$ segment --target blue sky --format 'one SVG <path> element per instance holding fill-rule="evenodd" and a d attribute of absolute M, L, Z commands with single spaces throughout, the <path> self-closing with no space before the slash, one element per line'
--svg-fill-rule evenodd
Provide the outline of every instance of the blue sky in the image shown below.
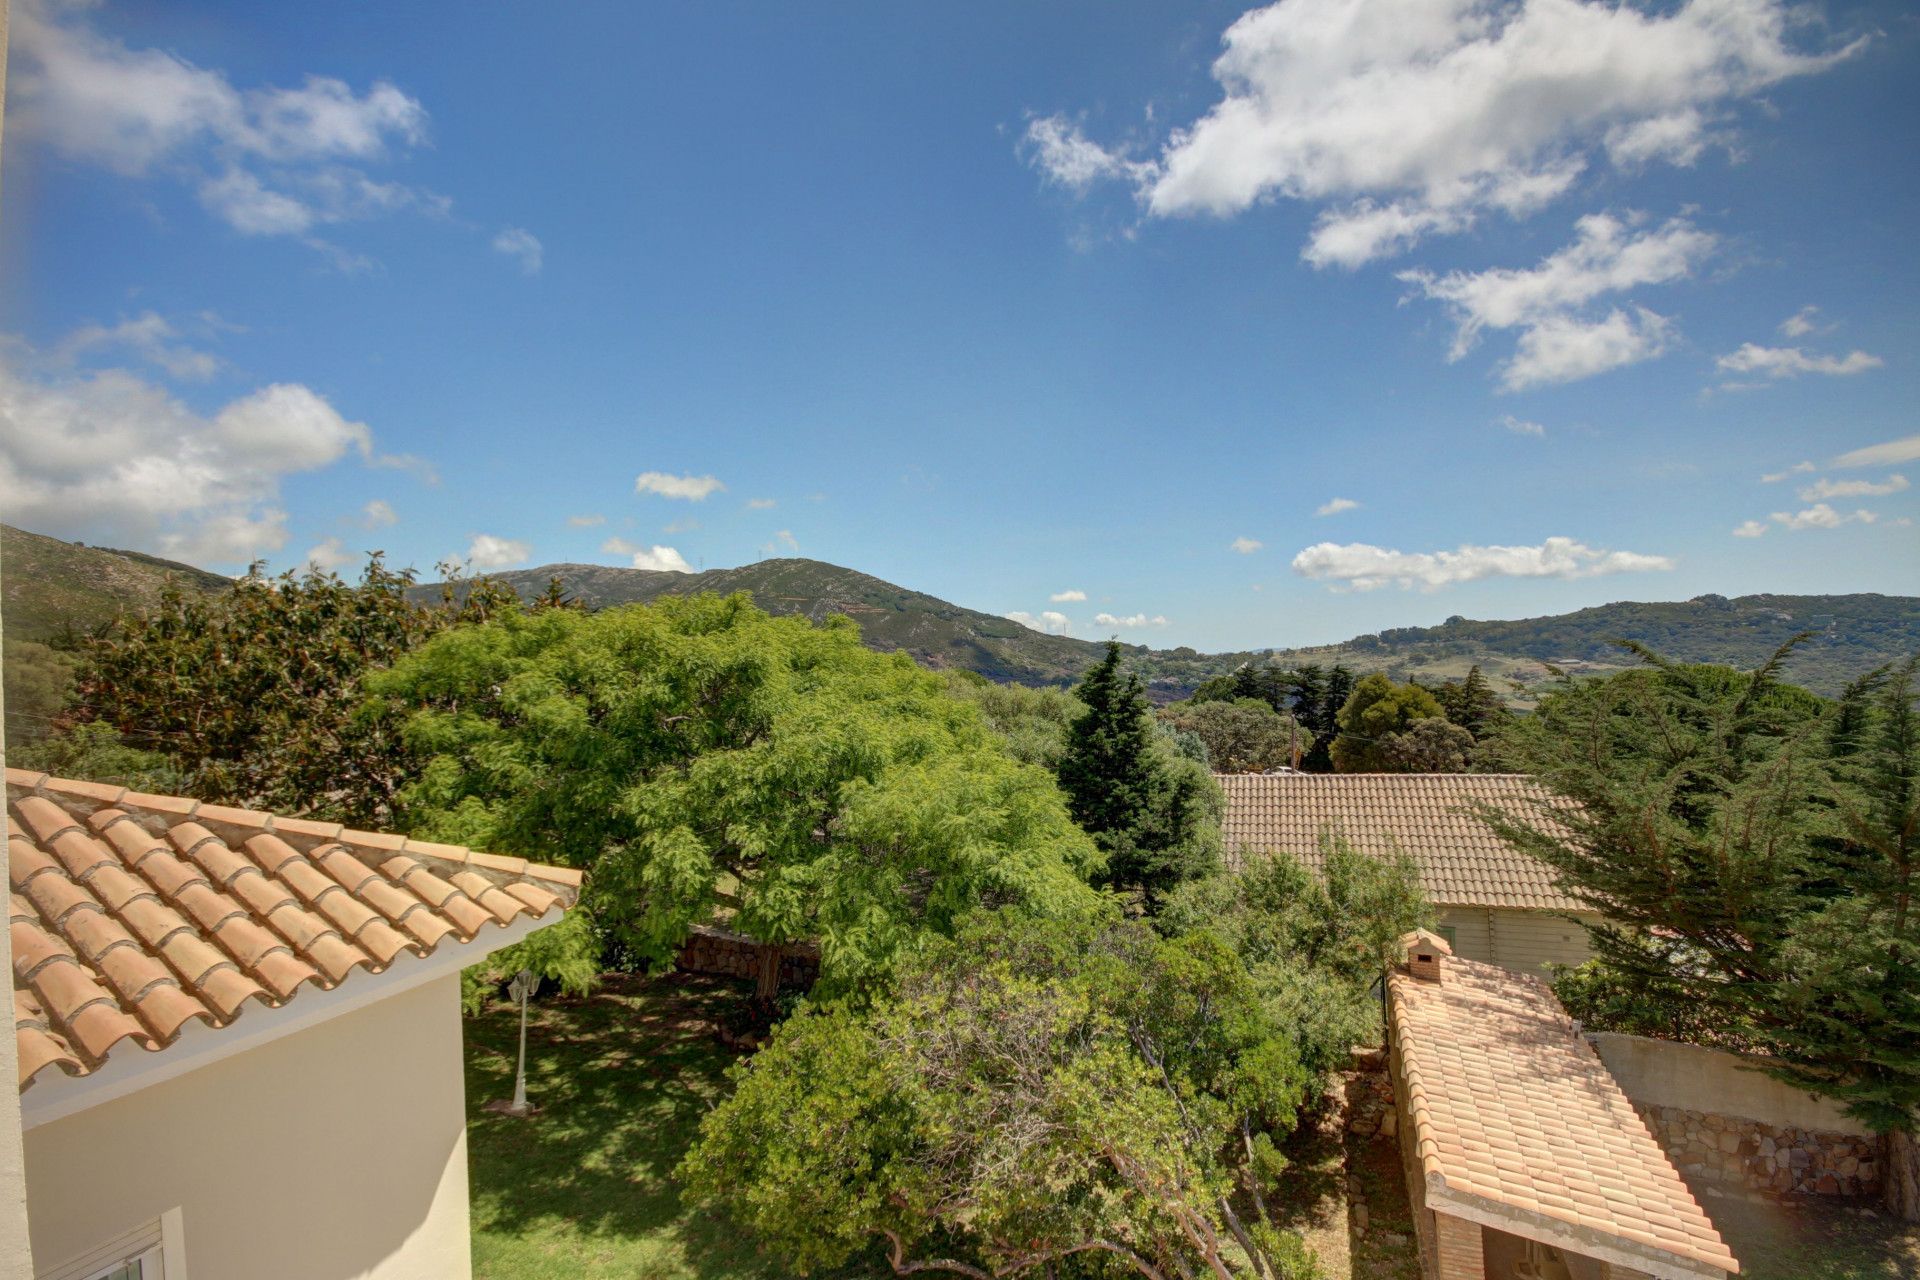
<path fill-rule="evenodd" d="M 1716 0 L 1617 8 L 1573 0 L 1288 0 L 1261 11 L 1214 5 L 772 6 L 476 5 L 16 4 L 0 219 L 0 507 L 9 523 L 234 570 L 251 558 L 352 567 L 368 547 L 424 569 L 447 557 L 489 568 L 571 560 L 710 568 L 799 553 L 1078 635 L 1212 649 L 1319 642 L 1386 627 L 1700 593 L 1920 590 L 1920 383 L 1913 356 L 1920 336 L 1920 27 L 1907 5 Z"/>

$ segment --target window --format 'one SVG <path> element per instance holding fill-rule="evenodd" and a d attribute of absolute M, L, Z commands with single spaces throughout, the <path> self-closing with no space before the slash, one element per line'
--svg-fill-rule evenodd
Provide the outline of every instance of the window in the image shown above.
<path fill-rule="evenodd" d="M 103 1241 L 96 1246 L 58 1265 L 39 1271 L 38 1280 L 187 1280 L 182 1210 L 177 1207 L 152 1220 Z"/>
<path fill-rule="evenodd" d="M 1452 948 L 1456 942 L 1456 926 L 1444 925 L 1436 925 L 1435 932 Z"/>
<path fill-rule="evenodd" d="M 162 1245 L 154 1245 L 133 1257 L 94 1273 L 88 1280 L 163 1280 L 165 1276 Z"/>

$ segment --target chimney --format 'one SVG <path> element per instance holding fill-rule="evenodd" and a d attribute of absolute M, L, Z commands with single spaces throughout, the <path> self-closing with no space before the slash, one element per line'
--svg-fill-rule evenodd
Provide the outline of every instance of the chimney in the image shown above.
<path fill-rule="evenodd" d="M 1400 941 L 1406 950 L 1406 966 L 1408 974 L 1415 979 L 1437 983 L 1443 982 L 1445 961 L 1451 956 L 1451 949 L 1444 939 L 1422 928 L 1403 936 Z"/>

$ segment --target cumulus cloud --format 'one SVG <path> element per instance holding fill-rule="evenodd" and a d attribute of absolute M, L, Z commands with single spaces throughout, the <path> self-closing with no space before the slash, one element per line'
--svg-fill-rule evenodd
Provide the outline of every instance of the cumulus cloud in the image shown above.
<path fill-rule="evenodd" d="M 118 350 L 131 353 L 178 381 L 203 381 L 214 377 L 224 366 L 217 356 L 187 344 L 175 323 L 152 311 L 111 326 L 94 324 L 81 327 L 61 340 L 50 355 L 56 361 L 70 364 L 94 353 Z"/>
<path fill-rule="evenodd" d="M 649 546 L 636 544 L 616 536 L 608 539 L 600 546 L 603 553 L 628 556 L 632 567 L 639 569 L 690 574 L 694 571 L 682 554 L 673 547 L 657 544 Z"/>
<path fill-rule="evenodd" d="M 1144 613 L 1120 616 L 1107 612 L 1096 613 L 1094 621 L 1099 626 L 1123 629 L 1141 629 L 1151 627 L 1157 628 L 1167 626 L 1170 621 L 1163 615 L 1150 616 Z"/>
<path fill-rule="evenodd" d="M 779 555 L 799 552 L 798 540 L 790 530 L 783 529 L 775 532 L 771 539 L 761 547 L 762 553 L 770 555 Z"/>
<path fill-rule="evenodd" d="M 750 498 L 745 505 L 747 510 L 766 510 L 776 508 L 777 500 L 769 498 Z"/>
<path fill-rule="evenodd" d="M 483 533 L 475 535 L 468 548 L 466 559 L 473 568 L 484 572 L 509 567 L 523 563 L 532 556 L 532 547 L 527 541 L 502 538 L 494 535 Z"/>
<path fill-rule="evenodd" d="M 506 227 L 496 234 L 490 244 L 495 251 L 515 260 L 523 273 L 530 276 L 539 274 L 543 266 L 543 246 L 540 240 L 529 231 L 516 227 Z"/>
<path fill-rule="evenodd" d="M 1151 163 L 1131 161 L 1121 152 L 1103 147 L 1087 138 L 1079 124 L 1063 115 L 1055 114 L 1030 120 L 1021 140 L 1021 149 L 1028 164 L 1050 181 L 1075 191 L 1083 191 L 1097 180 L 1108 178 L 1145 179 L 1153 173 Z"/>
<path fill-rule="evenodd" d="M 653 494 L 673 499 L 702 501 L 715 492 L 725 490 L 725 485 L 711 475 L 700 476 L 678 475 L 655 471 L 640 473 L 635 482 L 635 492 L 642 494 Z"/>
<path fill-rule="evenodd" d="M 1824 70 L 1862 48 L 1865 39 L 1828 49 L 1804 50 L 1791 37 L 1802 15 L 1784 0 L 1691 0 L 1656 12 L 1594 0 L 1287 0 L 1244 14 L 1227 29 L 1213 73 L 1223 95 L 1197 122 L 1173 132 L 1154 161 L 1138 162 L 1090 140 L 1065 116 L 1030 124 L 1021 146 L 1048 178 L 1078 191 L 1103 178 L 1130 182 L 1151 216 L 1233 215 L 1276 196 L 1325 206 L 1304 256 L 1318 266 L 1350 266 L 1404 250 L 1425 236 L 1463 231 L 1489 210 L 1521 217 L 1565 193 L 1585 170 L 1601 161 L 1629 171 L 1652 163 L 1693 164 L 1707 147 L 1729 141 L 1731 109 L 1783 80 Z"/>
<path fill-rule="evenodd" d="M 1920 461 L 1920 433 L 1850 451 L 1835 457 L 1829 465 L 1838 469 L 1895 465 L 1908 462 Z"/>
<path fill-rule="evenodd" d="M 356 558 L 352 552 L 348 551 L 339 537 L 328 537 L 308 550 L 303 558 L 303 565 L 325 572 L 335 572 L 353 562 Z"/>
<path fill-rule="evenodd" d="M 1071 626 L 1069 618 L 1063 613 L 1052 610 L 1045 610 L 1037 615 L 1024 611 L 1012 611 L 1003 616 L 1032 630 L 1055 635 L 1071 635 Z"/>
<path fill-rule="evenodd" d="M 1515 356 L 1501 368 L 1501 384 L 1508 390 L 1577 379 L 1663 354 L 1672 331 L 1667 319 L 1643 307 L 1610 309 L 1604 316 L 1585 315 L 1584 308 L 1605 295 L 1684 279 L 1716 248 L 1717 238 L 1680 217 L 1643 230 L 1635 217 L 1598 212 L 1578 219 L 1573 242 L 1529 268 L 1496 268 L 1478 272 L 1453 271 L 1440 276 L 1420 268 L 1401 272 L 1399 278 L 1425 297 L 1442 303 L 1457 326 L 1448 359 L 1464 358 L 1487 330 L 1520 329 Z"/>
<path fill-rule="evenodd" d="M 1538 422 L 1520 418 L 1510 413 L 1500 418 L 1500 425 L 1513 434 L 1534 437 L 1545 437 L 1546 428 Z"/>
<path fill-rule="evenodd" d="M 1908 490 L 1909 484 L 1903 474 L 1892 474 L 1882 481 L 1821 479 L 1799 491 L 1799 498 L 1806 503 L 1832 499 L 1891 495 Z"/>
<path fill-rule="evenodd" d="M 361 509 L 359 516 L 359 522 L 362 528 L 370 531 L 397 524 L 398 516 L 394 508 L 386 500 L 375 499 L 366 503 Z"/>
<path fill-rule="evenodd" d="M 1718 357 L 1715 367 L 1725 372 L 1754 376 L 1770 381 L 1792 378 L 1805 374 L 1836 376 L 1852 376 L 1881 367 L 1884 362 L 1881 358 L 1857 349 L 1844 356 L 1811 354 L 1798 347 L 1768 347 L 1749 342 L 1734 352 Z M 1751 384 L 1729 382 L 1722 386 L 1732 389 Z"/>
<path fill-rule="evenodd" d="M 135 49 L 94 29 L 83 6 L 30 3 L 15 7 L 8 129 L 67 158 L 132 178 L 158 176 L 191 186 L 207 210 L 242 234 L 309 236 L 317 226 L 407 209 L 445 212 L 445 198 L 399 184 L 375 181 L 362 168 L 426 141 L 428 115 L 420 102 L 385 80 L 358 91 L 340 79 L 310 74 L 299 87 L 237 87 L 223 71 L 200 67 L 164 49 Z M 346 266 L 357 259 L 322 241 L 313 242 Z"/>
<path fill-rule="evenodd" d="M 1077 589 L 1068 589 L 1052 593 L 1049 598 L 1051 603 L 1083 602 L 1087 600 L 1087 595 L 1085 591 Z"/>
<path fill-rule="evenodd" d="M 1316 508 L 1314 515 L 1318 517 L 1331 516 L 1359 508 L 1362 504 L 1355 500 L 1342 497 L 1336 497 Z"/>
<path fill-rule="evenodd" d="M 1733 530 L 1733 536 L 1744 538 L 1756 538 L 1764 535 L 1768 526 L 1762 521 L 1750 519 L 1744 522 Z"/>
<path fill-rule="evenodd" d="M 326 399 L 301 384 L 273 384 L 233 399 L 209 416 L 193 411 L 162 387 L 126 369 L 68 371 L 17 344 L 0 348 L 0 484 L 10 521 L 59 536 L 118 541 L 202 564 L 230 566 L 281 550 L 289 539 L 279 489 L 287 476 L 326 469 L 351 457 L 371 466 L 379 461 L 369 426 L 343 417 Z"/>
<path fill-rule="evenodd" d="M 1264 545 L 1262 541 L 1245 536 L 1235 538 L 1229 545 L 1229 549 L 1239 554 L 1246 555 L 1252 554 L 1262 549 Z"/>
<path fill-rule="evenodd" d="M 606 515 L 597 513 L 571 515 L 567 519 L 568 527 L 579 528 L 597 527 L 606 524 Z"/>
<path fill-rule="evenodd" d="M 1811 461 L 1804 460 L 1784 470 L 1760 476 L 1761 482 L 1768 484 L 1778 483 L 1787 479 L 1794 475 L 1814 472 L 1816 468 Z"/>
<path fill-rule="evenodd" d="M 1782 336 L 1789 338 L 1798 338 L 1814 332 L 1821 327 L 1818 318 L 1820 309 L 1816 306 L 1808 305 L 1781 322 L 1777 327 Z"/>
<path fill-rule="evenodd" d="M 1790 531 L 1837 528 L 1848 523 L 1875 523 L 1879 517 L 1874 513 L 1863 509 L 1844 514 L 1837 511 L 1828 504 L 1822 501 L 1797 512 L 1775 512 L 1770 515 L 1770 520 Z"/>
<path fill-rule="evenodd" d="M 1453 551 L 1409 553 L 1362 543 L 1348 544 L 1320 543 L 1302 550 L 1292 561 L 1293 570 L 1302 576 L 1335 584 L 1337 589 L 1367 591 L 1388 585 L 1429 590 L 1490 577 L 1577 579 L 1618 573 L 1673 569 L 1676 563 L 1668 557 L 1594 548 L 1568 537 L 1551 537 L 1533 546 L 1464 545 Z"/>

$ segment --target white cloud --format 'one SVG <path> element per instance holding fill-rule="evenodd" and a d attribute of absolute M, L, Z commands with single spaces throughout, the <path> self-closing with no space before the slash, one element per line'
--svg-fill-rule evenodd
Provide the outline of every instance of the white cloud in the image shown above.
<path fill-rule="evenodd" d="M 799 552 L 799 543 L 790 530 L 783 529 L 775 532 L 771 540 L 761 546 L 762 552 L 769 555 L 776 555 Z"/>
<path fill-rule="evenodd" d="M 1244 536 L 1238 536 L 1229 545 L 1229 549 L 1239 554 L 1246 555 L 1252 554 L 1262 549 L 1265 544 L 1259 540 Z"/>
<path fill-rule="evenodd" d="M 1581 319 L 1579 310 L 1604 295 L 1684 279 L 1716 248 L 1717 238 L 1678 217 L 1652 229 L 1637 230 L 1634 217 L 1599 212 L 1578 219 L 1574 241 L 1530 268 L 1496 268 L 1478 272 L 1455 271 L 1438 276 L 1421 268 L 1398 275 L 1423 296 L 1443 303 L 1457 326 L 1449 360 L 1465 357 L 1485 330 L 1521 329 L 1515 356 L 1501 370 L 1502 385 L 1509 390 L 1581 378 L 1662 354 L 1671 338 L 1667 319 L 1639 306 L 1629 312 L 1616 308 L 1600 319 Z"/>
<path fill-rule="evenodd" d="M 1664 556 L 1598 549 L 1566 537 L 1550 537 L 1537 546 L 1463 545 L 1456 550 L 1427 553 L 1408 553 L 1367 544 L 1320 543 L 1300 551 L 1291 562 L 1294 571 L 1307 578 L 1335 583 L 1343 589 L 1366 591 L 1387 585 L 1429 590 L 1490 577 L 1576 579 L 1617 573 L 1673 569 L 1675 561 Z"/>
<path fill-rule="evenodd" d="M 361 509 L 359 521 L 362 528 L 370 531 L 396 524 L 399 517 L 390 503 L 380 499 L 374 499 L 365 504 Z"/>
<path fill-rule="evenodd" d="M 157 175 L 193 186 L 207 210 L 245 234 L 306 236 L 317 224 L 370 217 L 402 209 L 445 212 L 445 199 L 398 184 L 376 182 L 355 166 L 380 161 L 426 140 L 428 116 L 422 104 L 389 82 L 379 81 L 360 92 L 337 78 L 310 75 L 297 87 L 239 88 L 220 70 L 202 68 L 162 49 L 134 49 L 93 29 L 84 10 L 92 6 L 29 3 L 15 8 L 9 128 L 65 157 L 133 178 Z M 311 242 L 347 267 L 360 259 L 323 242 Z"/>
<path fill-rule="evenodd" d="M 1588 322 L 1568 316 L 1548 317 L 1530 326 L 1521 335 L 1513 357 L 1499 368 L 1502 389 L 1511 391 L 1578 380 L 1664 355 L 1672 338 L 1672 326 L 1666 318 L 1644 308 L 1635 308 L 1632 316 L 1616 308 L 1600 321 Z"/>
<path fill-rule="evenodd" d="M 1088 597 L 1085 591 L 1077 589 L 1068 589 L 1052 593 L 1049 597 L 1050 602 L 1055 603 L 1082 602 L 1086 601 Z"/>
<path fill-rule="evenodd" d="M 506 227 L 496 234 L 491 243 L 493 250 L 516 260 L 522 272 L 529 276 L 539 274 L 543 266 L 543 246 L 540 240 L 529 231 L 516 227 Z"/>
<path fill-rule="evenodd" d="M 745 505 L 747 510 L 767 510 L 776 507 L 777 501 L 770 498 L 750 498 Z"/>
<path fill-rule="evenodd" d="M 1544 437 L 1547 431 L 1542 424 L 1535 421 L 1523 419 L 1511 414 L 1502 416 L 1500 423 L 1506 430 L 1515 434 L 1533 437 Z"/>
<path fill-rule="evenodd" d="M 567 523 L 569 527 L 578 528 L 587 528 L 600 526 L 605 524 L 606 518 L 605 514 L 593 513 L 591 514 L 581 514 L 568 516 Z"/>
<path fill-rule="evenodd" d="M 1782 335 L 1789 338 L 1798 338 L 1814 332 L 1821 327 L 1818 320 L 1819 310 L 1818 306 L 1808 305 L 1779 324 L 1777 328 Z"/>
<path fill-rule="evenodd" d="M 1758 520 L 1747 520 L 1733 530 L 1733 536 L 1744 538 L 1756 538 L 1764 535 L 1768 526 L 1763 522 Z"/>
<path fill-rule="evenodd" d="M 1846 452 L 1833 459 L 1829 465 L 1835 468 L 1869 467 L 1895 465 L 1908 462 L 1920 461 L 1920 433 L 1910 436 Z"/>
<path fill-rule="evenodd" d="M 209 416 L 198 413 L 149 380 L 122 368 L 67 372 L 18 343 L 0 349 L 0 482 L 9 521 L 53 535 L 115 541 L 206 564 L 229 566 L 281 550 L 289 539 L 279 491 L 284 477 L 328 468 L 352 456 L 370 465 L 377 459 L 367 424 L 346 419 L 316 392 L 299 384 L 274 384 L 234 399 Z"/>
<path fill-rule="evenodd" d="M 81 327 L 61 340 L 51 355 L 57 361 L 70 363 L 92 352 L 117 348 L 130 351 L 179 381 L 204 381 L 219 373 L 224 364 L 216 355 L 187 346 L 175 324 L 153 311 L 147 312 L 113 326 L 89 325 Z"/>
<path fill-rule="evenodd" d="M 1728 142 L 1730 108 L 1782 80 L 1823 70 L 1863 47 L 1863 39 L 1826 52 L 1800 53 L 1787 39 L 1804 17 L 1782 0 L 1692 0 L 1658 11 L 1588 0 L 1287 0 L 1244 14 L 1228 28 L 1213 73 L 1223 96 L 1200 120 L 1171 134 L 1157 159 L 1141 163 L 1092 141 L 1062 115 L 1031 123 L 1021 144 L 1031 161 L 1054 181 L 1078 191 L 1103 178 L 1132 182 L 1150 215 L 1234 215 L 1275 196 L 1327 204 L 1304 255 L 1314 264 L 1350 266 L 1407 248 L 1425 235 L 1459 232 L 1489 209 L 1520 217 L 1560 196 L 1600 157 L 1626 170 L 1657 162 L 1690 165 L 1708 145 Z"/>
<path fill-rule="evenodd" d="M 1879 482 L 1856 480 L 1837 481 L 1829 478 L 1823 478 L 1799 491 L 1801 501 L 1813 502 L 1831 499 L 1890 495 L 1908 490 L 1909 484 L 1904 475 L 1894 474 Z"/>
<path fill-rule="evenodd" d="M 676 519 L 663 526 L 663 532 L 670 534 L 676 534 L 695 531 L 702 527 L 699 520 L 690 516 Z"/>
<path fill-rule="evenodd" d="M 1747 342 L 1734 352 L 1717 358 L 1716 367 L 1723 371 L 1742 374 L 1755 374 L 1770 380 L 1791 378 L 1808 373 L 1835 376 L 1852 376 L 1883 366 L 1883 359 L 1856 349 L 1844 357 L 1810 354 L 1798 347 L 1773 348 Z"/>
<path fill-rule="evenodd" d="M 1362 505 L 1358 501 L 1342 497 L 1336 497 L 1316 508 L 1314 515 L 1318 517 L 1330 516 L 1357 509 Z"/>
<path fill-rule="evenodd" d="M 1094 620 L 1098 626 L 1126 629 L 1158 628 L 1168 625 L 1169 621 L 1164 615 L 1151 616 L 1141 613 L 1124 616 L 1119 616 L 1106 612 L 1097 613 Z"/>
<path fill-rule="evenodd" d="M 1792 475 L 1810 473 L 1817 469 L 1811 461 L 1804 460 L 1782 471 L 1766 474 L 1760 477 L 1762 483 L 1770 484 L 1778 483 L 1791 477 Z"/>
<path fill-rule="evenodd" d="M 656 471 L 646 471 L 636 478 L 635 489 L 638 494 L 650 493 L 669 498 L 701 502 L 715 492 L 725 490 L 725 485 L 711 475 L 699 476 L 679 476 Z"/>
<path fill-rule="evenodd" d="M 682 554 L 673 547 L 657 544 L 646 546 L 633 543 L 616 536 L 607 539 L 601 546 L 602 553 L 629 556 L 632 568 L 690 574 L 694 571 Z"/>
<path fill-rule="evenodd" d="M 303 565 L 324 572 L 335 572 L 356 560 L 355 554 L 347 550 L 339 537 L 329 537 L 308 550 L 302 560 Z"/>
<path fill-rule="evenodd" d="M 1024 611 L 1012 611 L 1003 616 L 1032 630 L 1055 635 L 1071 635 L 1070 619 L 1064 614 L 1053 610 L 1046 610 L 1037 615 Z"/>
<path fill-rule="evenodd" d="M 532 547 L 527 541 L 507 539 L 483 533 L 475 536 L 470 544 L 466 558 L 474 569 L 484 571 L 507 568 L 525 562 L 532 554 Z"/>
<path fill-rule="evenodd" d="M 1040 172 L 1050 181 L 1075 191 L 1083 191 L 1096 180 L 1108 178 L 1144 179 L 1152 174 L 1152 164 L 1131 161 L 1123 153 L 1105 148 L 1087 138 L 1078 124 L 1061 114 L 1032 118 L 1022 136 L 1021 147 L 1028 164 Z"/>
<path fill-rule="evenodd" d="M 1768 519 L 1790 531 L 1798 531 L 1810 529 L 1833 529 L 1849 523 L 1874 523 L 1878 518 L 1875 513 L 1865 510 L 1856 510 L 1850 513 L 1842 514 L 1823 501 L 1797 512 L 1774 512 Z"/>

